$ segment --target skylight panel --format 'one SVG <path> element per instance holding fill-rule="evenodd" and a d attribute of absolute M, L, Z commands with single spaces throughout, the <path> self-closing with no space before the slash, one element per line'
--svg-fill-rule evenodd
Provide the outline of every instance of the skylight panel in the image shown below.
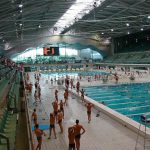
<path fill-rule="evenodd" d="M 80 19 L 82 19 L 83 16 L 87 14 L 96 7 L 100 6 L 105 0 L 96 0 L 98 1 L 92 0 L 76 0 L 76 1 L 63 15 L 56 23 L 54 26 L 55 30 L 56 29 L 54 34 L 59 34 L 67 28 L 72 25 L 77 21 Z M 51 32 L 54 29 L 50 29 Z"/>

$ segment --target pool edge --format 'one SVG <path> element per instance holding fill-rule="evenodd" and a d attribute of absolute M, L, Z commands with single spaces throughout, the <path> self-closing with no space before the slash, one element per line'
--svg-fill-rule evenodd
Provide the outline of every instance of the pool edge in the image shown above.
<path fill-rule="evenodd" d="M 115 120 L 122 124 L 123 126 L 128 128 L 135 132 L 140 134 L 141 136 L 145 136 L 145 126 L 143 125 L 141 125 L 141 128 L 140 125 L 141 124 L 129 118 L 124 115 L 123 115 L 116 111 L 100 103 L 99 103 L 96 101 L 86 96 L 84 97 L 86 102 L 90 102 L 90 103 L 94 104 L 94 107 L 101 112 L 102 112 L 110 117 Z M 70 90 L 69 88 L 69 92 L 80 98 L 80 94 L 79 96 L 74 89 Z M 150 128 L 148 127 L 146 127 L 146 136 L 150 138 Z M 139 131 L 139 126 L 140 128 L 140 129 Z"/>

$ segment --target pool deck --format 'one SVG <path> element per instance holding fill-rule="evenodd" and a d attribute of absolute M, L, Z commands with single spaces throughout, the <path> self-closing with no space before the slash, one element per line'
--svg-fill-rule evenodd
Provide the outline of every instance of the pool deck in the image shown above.
<path fill-rule="evenodd" d="M 86 108 L 79 98 L 71 94 L 69 96 L 68 106 L 65 106 L 65 117 L 63 122 L 64 130 L 63 134 L 59 134 L 60 130 L 57 123 L 56 128 L 57 140 L 52 137 L 49 141 L 48 138 L 49 131 L 45 129 L 46 135 L 43 139 L 42 150 L 68 150 L 68 138 L 67 131 L 68 127 L 74 125 L 76 119 L 79 119 L 81 124 L 83 125 L 86 131 L 84 135 L 81 138 L 81 146 L 80 150 L 135 150 L 135 146 L 136 142 L 137 134 L 111 118 L 105 114 L 101 113 L 99 117 L 96 117 L 97 110 L 93 109 L 92 114 L 92 120 L 89 124 L 87 120 Z M 59 100 L 63 98 L 64 89 L 62 86 L 58 86 L 55 82 L 52 86 L 49 81 L 48 85 L 46 82 L 47 79 L 42 76 L 40 81 L 42 102 L 37 104 L 35 107 L 34 100 L 34 87 L 32 94 L 28 96 L 29 100 L 29 109 L 31 114 L 34 108 L 36 107 L 39 119 L 39 124 L 49 125 L 49 113 L 53 111 L 51 102 L 54 100 L 54 93 L 55 89 L 59 90 L 58 96 Z M 96 81 L 88 82 L 84 79 L 80 81 L 81 86 L 98 85 L 104 84 L 100 81 Z M 138 146 L 137 150 L 143 150 L 144 141 L 142 137 L 139 138 Z M 147 78 L 144 77 L 134 82 L 150 82 Z M 119 83 L 126 83 L 130 82 L 129 80 L 124 78 L 125 79 L 120 79 Z M 33 73 L 30 78 L 30 82 L 34 83 Z M 115 84 L 115 80 L 110 80 L 108 84 Z M 33 134 L 35 145 L 37 142 L 34 133 Z"/>

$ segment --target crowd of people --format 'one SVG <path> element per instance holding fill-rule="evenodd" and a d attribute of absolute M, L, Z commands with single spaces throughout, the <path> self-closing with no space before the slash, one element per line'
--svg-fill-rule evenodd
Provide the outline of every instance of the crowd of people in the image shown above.
<path fill-rule="evenodd" d="M 0 63 L 6 66 L 11 68 L 15 68 L 16 70 L 23 71 L 23 64 L 21 63 L 17 64 L 19 63 L 16 63 L 9 58 L 8 58 L 4 56 L 0 56 Z"/>
<path fill-rule="evenodd" d="M 87 120 L 89 124 L 91 121 L 91 115 L 92 109 L 94 106 L 92 103 L 86 102 L 85 97 L 85 93 L 84 89 L 81 88 L 80 81 L 86 78 L 80 75 L 76 81 L 68 76 L 65 77 L 61 85 L 65 88 L 62 96 L 60 100 L 59 93 L 60 91 L 57 89 L 55 89 L 54 94 L 54 100 L 52 103 L 53 112 L 50 112 L 49 119 L 49 132 L 48 139 L 54 138 L 57 139 L 57 136 L 55 128 L 56 124 L 58 124 L 60 131 L 61 134 L 65 134 L 64 132 L 63 121 L 65 117 L 65 108 L 69 106 L 68 104 L 69 90 L 75 89 L 78 96 L 80 96 L 81 102 L 85 104 L 87 111 Z M 68 139 L 69 143 L 68 148 L 70 150 L 80 150 L 80 135 L 84 134 L 85 130 L 83 126 L 80 124 L 78 118 L 75 125 L 71 126 L 68 127 Z M 47 134 L 45 134 L 45 132 L 39 129 L 38 119 L 38 115 L 36 111 L 36 109 L 34 109 L 32 115 L 33 122 L 35 126 L 35 131 L 34 131 L 37 138 L 38 144 L 36 148 L 41 150 L 42 140 L 42 136 Z M 41 74 L 36 74 L 34 75 L 35 81 L 34 85 L 35 89 L 34 94 L 35 103 L 40 102 L 41 102 L 41 89 L 40 84 Z M 29 92 L 33 92 L 32 89 L 32 83 L 28 82 L 30 78 L 28 74 L 26 74 L 26 88 Z M 99 79 L 104 76 L 99 76 L 96 75 L 92 77 L 92 78 L 88 79 L 87 77 L 87 81 L 91 82 L 91 79 L 93 78 L 93 81 L 99 80 Z M 51 83 L 51 86 L 53 86 L 54 82 L 57 84 L 57 82 L 56 78 L 48 80 L 47 79 L 46 83 Z M 114 75 L 114 79 L 115 79 L 117 83 L 119 79 L 119 76 L 116 72 Z M 103 106 L 104 105 L 106 103 L 102 102 Z M 97 117 L 99 114 L 98 112 Z M 107 77 L 108 79 L 108 74 Z"/>
<path fill-rule="evenodd" d="M 85 92 L 80 86 L 80 82 L 78 80 L 74 86 L 74 80 L 70 79 L 67 75 L 64 82 L 65 91 L 64 89 L 64 94 L 62 95 L 63 99 L 60 99 L 59 94 L 59 90 L 57 89 L 55 89 L 54 94 L 54 101 L 52 102 L 52 106 L 53 110 L 54 111 L 50 112 L 49 119 L 49 132 L 48 139 L 54 138 L 57 139 L 57 136 L 55 128 L 56 124 L 58 124 L 60 131 L 61 134 L 65 134 L 64 132 L 63 121 L 65 117 L 65 107 L 69 107 L 68 105 L 69 89 L 75 88 L 78 95 L 80 96 L 81 102 L 85 103 L 85 105 L 87 109 L 87 119 L 89 124 L 91 120 L 91 112 L 94 105 L 88 102 L 89 103 L 86 102 L 84 98 Z M 69 141 L 68 148 L 70 150 L 80 150 L 80 141 L 81 135 L 85 133 L 85 131 L 84 127 L 80 124 L 78 119 L 77 118 L 74 125 L 68 127 L 68 143 Z M 37 138 L 38 143 L 36 147 L 36 150 L 41 150 L 42 140 L 42 135 L 47 136 L 45 132 L 39 128 L 38 118 L 38 114 L 36 109 L 34 109 L 32 115 L 32 119 L 35 127 L 34 132 Z M 41 97 L 37 93 L 41 92 L 40 84 L 41 74 L 36 74 L 34 75 L 35 81 L 35 85 L 34 83 L 35 88 L 34 97 L 36 103 L 39 100 L 41 103 Z M 26 88 L 29 92 L 33 92 L 33 91 L 28 89 L 28 86 L 33 85 L 29 82 L 30 80 L 29 74 L 26 74 Z"/>
<path fill-rule="evenodd" d="M 85 97 L 85 93 L 84 89 L 81 88 L 80 81 L 82 81 L 86 78 L 88 82 L 96 81 L 104 78 L 105 77 L 108 79 L 113 75 L 114 77 L 115 82 L 117 83 L 121 77 L 119 73 L 114 73 L 114 74 L 106 75 L 96 75 L 91 77 L 83 76 L 79 75 L 77 79 L 77 80 L 68 76 L 67 76 L 62 80 L 61 85 L 65 88 L 62 96 L 60 100 L 59 93 L 60 93 L 59 89 L 55 89 L 54 94 L 54 99 L 52 103 L 52 106 L 53 110 L 49 115 L 49 132 L 48 139 L 54 138 L 57 139 L 57 134 L 55 128 L 56 124 L 58 124 L 60 131 L 61 134 L 65 134 L 63 125 L 63 121 L 65 117 L 65 107 L 69 107 L 68 102 L 68 98 L 70 95 L 69 90 L 75 89 L 78 96 L 80 96 L 81 102 L 85 104 L 87 111 L 87 120 L 89 124 L 91 121 L 91 115 L 92 109 L 94 106 L 92 103 L 86 102 Z M 77 119 L 74 125 L 68 127 L 68 139 L 69 143 L 68 148 L 70 150 L 80 150 L 80 139 L 81 135 L 85 133 L 85 131 L 84 127 L 80 124 L 78 119 Z M 35 91 L 32 90 L 33 85 L 30 81 L 30 78 L 28 74 L 26 74 L 26 79 L 25 84 L 26 82 L 26 88 L 29 92 L 30 93 L 34 93 L 34 95 L 35 103 L 40 102 L 41 102 L 41 90 L 40 83 L 41 75 L 40 73 L 36 74 L 36 72 L 34 76 L 35 80 L 34 86 Z M 46 136 L 45 132 L 40 129 L 39 128 L 38 119 L 38 115 L 36 111 L 36 109 L 34 109 L 32 115 L 32 119 L 35 126 L 35 128 L 34 132 L 37 138 L 38 144 L 36 148 L 37 149 L 41 150 L 42 140 L 42 136 L 44 135 Z M 47 85 L 49 82 L 52 86 L 57 84 L 58 86 L 56 76 L 54 79 L 46 80 Z M 102 102 L 103 105 L 106 105 L 105 102 Z M 99 116 L 99 112 L 96 116 L 96 117 Z M 135 75 L 133 74 L 128 74 L 133 76 Z"/>

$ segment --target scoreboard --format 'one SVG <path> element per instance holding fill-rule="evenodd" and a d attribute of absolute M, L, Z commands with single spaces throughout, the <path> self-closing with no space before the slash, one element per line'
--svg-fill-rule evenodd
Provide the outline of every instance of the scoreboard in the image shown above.
<path fill-rule="evenodd" d="M 59 56 L 59 47 L 48 47 L 50 48 L 44 47 L 43 50 L 43 55 L 46 56 Z"/>

